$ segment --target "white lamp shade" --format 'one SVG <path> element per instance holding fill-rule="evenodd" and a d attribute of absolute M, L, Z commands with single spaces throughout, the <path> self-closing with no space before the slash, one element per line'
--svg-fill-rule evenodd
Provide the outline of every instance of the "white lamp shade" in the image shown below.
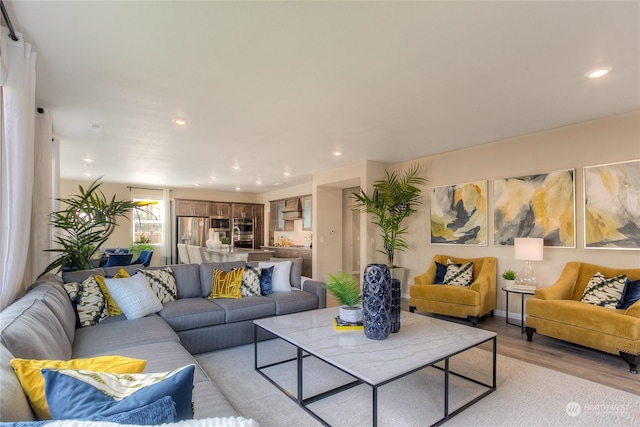
<path fill-rule="evenodd" d="M 535 261 L 539 261 L 543 260 L 543 243 L 544 243 L 542 238 L 514 238 L 514 255 L 515 259 L 520 260 Z"/>

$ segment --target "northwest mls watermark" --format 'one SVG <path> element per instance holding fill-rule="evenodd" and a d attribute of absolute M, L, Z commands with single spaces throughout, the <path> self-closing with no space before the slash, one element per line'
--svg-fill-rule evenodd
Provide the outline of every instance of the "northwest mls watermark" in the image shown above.
<path fill-rule="evenodd" d="M 625 404 L 580 404 L 576 402 L 569 402 L 565 408 L 567 414 L 572 417 L 576 417 L 583 413 L 598 413 L 602 414 L 607 413 L 623 413 L 629 411 L 631 405 Z"/>

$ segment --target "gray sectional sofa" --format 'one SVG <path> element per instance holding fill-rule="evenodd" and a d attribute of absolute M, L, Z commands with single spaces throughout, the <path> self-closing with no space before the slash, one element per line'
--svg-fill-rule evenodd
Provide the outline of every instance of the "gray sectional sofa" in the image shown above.
<path fill-rule="evenodd" d="M 64 282 L 80 282 L 93 274 L 108 276 L 115 275 L 121 267 L 89 270 L 67 273 L 62 277 L 49 274 L 38 279 L 30 288 L 26 294 L 0 313 L 0 421 L 27 421 L 36 419 L 10 363 L 11 358 L 64 360 L 109 355 L 117 355 L 147 360 L 145 372 L 165 372 L 190 364 L 196 365 L 193 393 L 194 418 L 241 416 L 231 405 L 215 384 L 198 365 L 192 355 L 232 346 L 253 342 L 253 319 L 321 308 L 326 306 L 326 293 L 321 283 L 311 280 L 301 281 L 296 262 L 291 270 L 291 283 L 297 289 L 287 292 L 233 299 L 208 300 L 214 267 L 226 271 L 242 266 L 244 262 L 185 264 L 171 266 L 176 282 L 178 294 L 177 300 L 164 303 L 161 312 L 131 321 L 124 316 L 109 317 L 95 325 L 77 329 L 75 312 L 63 286 Z M 127 270 L 132 274 L 139 266 L 128 266 Z M 258 339 L 270 338 L 265 335 Z"/>

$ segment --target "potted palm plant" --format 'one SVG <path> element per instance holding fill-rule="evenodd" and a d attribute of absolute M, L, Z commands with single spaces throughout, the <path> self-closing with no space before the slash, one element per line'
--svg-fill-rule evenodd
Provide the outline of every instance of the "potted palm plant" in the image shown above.
<path fill-rule="evenodd" d="M 426 179 L 418 175 L 419 165 L 415 164 L 411 167 L 401 176 L 393 172 L 386 172 L 386 178 L 374 182 L 374 190 L 371 196 L 362 189 L 357 193 L 351 193 L 355 202 L 353 208 L 372 215 L 372 223 L 379 227 L 381 236 L 383 240 L 383 250 L 377 250 L 387 256 L 387 264 L 395 277 L 402 277 L 404 274 L 394 274 L 394 269 L 398 268 L 394 263 L 394 257 L 397 251 L 403 251 L 409 248 L 408 243 L 404 236 L 407 232 L 407 227 L 403 225 L 404 220 L 416 213 L 420 201 L 422 189 L 418 186 L 426 184 Z"/>
<path fill-rule="evenodd" d="M 127 218 L 127 214 L 134 209 L 141 209 L 146 204 L 127 200 L 116 200 L 114 195 L 109 201 L 100 188 L 102 183 L 98 179 L 85 188 L 79 184 L 79 194 L 57 199 L 65 206 L 63 210 L 51 212 L 49 221 L 54 228 L 54 242 L 57 247 L 45 251 L 60 254 L 46 268 L 43 274 L 56 269 L 73 271 L 92 268 L 91 260 L 111 235 L 117 225 L 117 219 L 121 217 Z"/>
<path fill-rule="evenodd" d="M 357 279 L 354 275 L 340 271 L 336 276 L 329 274 L 329 278 L 324 286 L 338 301 L 341 304 L 339 317 L 343 321 L 349 323 L 358 323 L 362 322 L 362 307 L 359 305 L 362 300 L 362 293 Z"/>

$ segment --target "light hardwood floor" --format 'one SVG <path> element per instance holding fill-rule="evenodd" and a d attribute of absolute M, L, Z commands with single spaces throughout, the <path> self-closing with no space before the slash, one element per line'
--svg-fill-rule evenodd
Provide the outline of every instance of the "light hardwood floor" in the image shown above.
<path fill-rule="evenodd" d="M 633 375 L 629 371 L 628 364 L 618 356 L 591 349 L 541 335 L 535 334 L 532 342 L 526 342 L 526 334 L 522 334 L 519 326 L 507 325 L 504 317 L 495 316 L 482 319 L 479 324 L 479 328 L 492 331 L 498 333 L 497 348 L 499 354 L 558 371 L 632 393 L 640 396 L 640 374 Z M 442 319 L 471 325 L 468 321 L 442 316 L 436 316 Z M 327 295 L 327 307 L 339 305 L 331 295 Z M 408 312 L 408 300 L 402 299 L 402 309 Z M 509 319 L 514 324 L 517 320 Z"/>

